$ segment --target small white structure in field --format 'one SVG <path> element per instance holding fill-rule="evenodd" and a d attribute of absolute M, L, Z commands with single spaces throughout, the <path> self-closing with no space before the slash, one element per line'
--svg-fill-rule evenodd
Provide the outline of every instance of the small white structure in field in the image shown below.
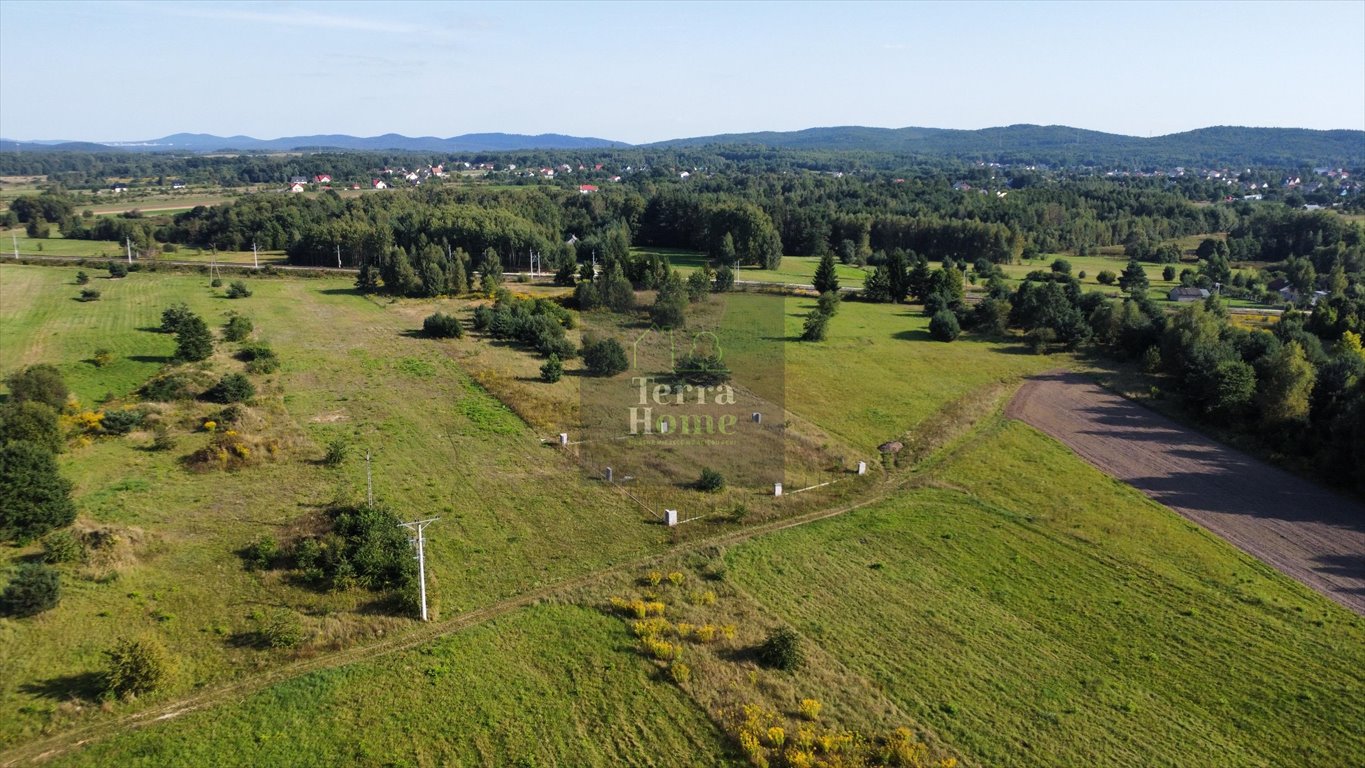
<path fill-rule="evenodd" d="M 613 482 L 613 469 L 610 467 L 606 467 L 604 474 L 605 479 L 608 483 Z"/>
<path fill-rule="evenodd" d="M 774 484 L 774 497 L 781 497 L 783 493 L 783 486 L 780 482 Z"/>
<path fill-rule="evenodd" d="M 559 433 L 559 446 L 567 446 L 569 442 L 569 438 L 568 433 Z"/>
<path fill-rule="evenodd" d="M 665 524 L 671 527 L 678 525 L 679 519 L 678 510 L 674 509 L 665 509 Z"/>
<path fill-rule="evenodd" d="M 751 417 L 753 422 L 757 424 L 761 424 L 762 414 L 758 412 L 754 412 Z"/>
<path fill-rule="evenodd" d="M 859 461 L 857 465 L 857 474 L 861 476 L 866 474 L 867 470 L 867 466 L 865 461 Z"/>

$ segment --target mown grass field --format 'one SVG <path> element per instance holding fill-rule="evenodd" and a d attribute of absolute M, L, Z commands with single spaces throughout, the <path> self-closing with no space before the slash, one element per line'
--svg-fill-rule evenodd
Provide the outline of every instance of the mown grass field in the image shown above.
<path fill-rule="evenodd" d="M 932 473 L 938 484 L 832 521 L 778 534 L 734 548 L 728 555 L 732 577 L 754 598 L 856 671 L 873 679 L 893 700 L 956 748 L 988 765 L 1350 765 L 1365 762 L 1365 622 L 1089 467 L 1060 445 L 1019 423 L 1008 423 L 986 433 Z"/>

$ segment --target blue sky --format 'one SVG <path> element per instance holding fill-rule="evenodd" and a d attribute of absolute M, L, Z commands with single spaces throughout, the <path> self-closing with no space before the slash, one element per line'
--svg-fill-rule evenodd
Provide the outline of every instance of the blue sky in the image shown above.
<path fill-rule="evenodd" d="M 641 142 L 717 133 L 846 125 L 976 128 L 1017 123 L 1061 124 L 1146 137 L 1217 124 L 1365 129 L 1365 2 L 923 3 L 322 3 L 26 2 L 0 1 L 0 136 L 19 139 L 138 140 L 184 131 L 269 138 L 312 133 L 450 135 L 472 132 L 563 133 Z"/>

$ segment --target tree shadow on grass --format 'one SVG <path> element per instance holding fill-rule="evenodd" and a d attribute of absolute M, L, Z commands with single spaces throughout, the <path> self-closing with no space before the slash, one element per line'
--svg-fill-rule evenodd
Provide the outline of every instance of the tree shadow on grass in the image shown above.
<path fill-rule="evenodd" d="M 920 329 L 909 329 L 895 332 L 892 337 L 898 340 L 913 341 L 933 341 L 932 337 L 926 330 Z"/>
<path fill-rule="evenodd" d="M 125 358 L 133 362 L 163 364 L 167 364 L 173 361 L 173 357 L 168 355 L 131 355 Z"/>
<path fill-rule="evenodd" d="M 95 701 L 100 698 L 104 687 L 104 676 L 98 672 L 84 672 L 75 674 L 61 676 L 20 684 L 19 689 L 24 693 L 58 701 L 65 701 L 76 699 Z"/>
<path fill-rule="evenodd" d="M 365 296 L 365 293 L 353 287 L 349 288 L 324 288 L 318 292 L 324 295 L 343 295 L 361 297 Z"/>

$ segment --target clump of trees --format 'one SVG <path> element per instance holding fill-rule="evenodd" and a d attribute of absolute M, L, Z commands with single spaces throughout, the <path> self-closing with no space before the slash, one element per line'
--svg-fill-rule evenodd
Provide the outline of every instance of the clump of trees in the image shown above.
<path fill-rule="evenodd" d="M 493 306 L 479 306 L 474 312 L 473 327 L 495 338 L 507 340 L 531 349 L 544 356 L 556 355 L 562 359 L 573 358 L 577 352 L 573 344 L 567 337 L 566 330 L 574 327 L 575 322 L 571 313 L 550 299 L 519 299 L 502 290 Z"/>
<path fill-rule="evenodd" d="M 28 367 L 7 377 L 11 397 L 0 408 L 0 540 L 23 544 L 75 521 L 75 508 L 70 497 L 71 483 L 59 475 L 55 454 L 64 446 L 58 420 L 59 409 L 65 405 L 69 392 L 59 372 L 52 366 L 43 364 Z"/>
<path fill-rule="evenodd" d="M 341 590 L 359 587 L 373 591 L 402 592 L 415 583 L 417 573 L 406 531 L 399 525 L 400 521 L 392 511 L 382 506 L 346 505 L 330 508 L 326 514 L 329 530 L 320 535 L 305 537 L 293 543 L 286 553 L 287 566 L 298 572 L 301 578 L 320 589 Z"/>
<path fill-rule="evenodd" d="M 602 377 L 613 376 L 625 371 L 629 366 L 627 355 L 621 344 L 614 338 L 589 339 L 584 343 L 582 354 L 587 371 L 592 375 Z"/>
<path fill-rule="evenodd" d="M 438 312 L 425 318 L 423 322 L 423 334 L 431 338 L 462 338 L 464 329 L 456 316 Z"/>

